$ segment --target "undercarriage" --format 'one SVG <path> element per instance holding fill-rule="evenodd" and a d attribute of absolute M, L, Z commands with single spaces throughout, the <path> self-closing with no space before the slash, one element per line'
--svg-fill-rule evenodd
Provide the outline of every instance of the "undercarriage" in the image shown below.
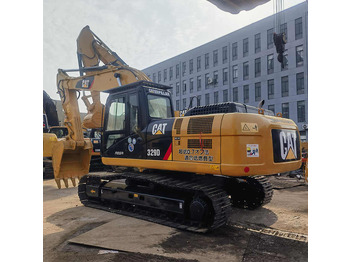
<path fill-rule="evenodd" d="M 127 172 L 108 174 L 90 174 L 83 177 L 80 181 L 78 189 L 79 198 L 85 206 L 96 208 L 149 221 L 184 230 L 203 233 L 225 225 L 232 210 L 231 206 L 250 209 L 255 209 L 270 202 L 273 193 L 271 185 L 266 177 L 256 177 L 234 178 L 206 175 L 167 173 L 159 171 L 149 171 L 144 173 L 132 172 Z"/>

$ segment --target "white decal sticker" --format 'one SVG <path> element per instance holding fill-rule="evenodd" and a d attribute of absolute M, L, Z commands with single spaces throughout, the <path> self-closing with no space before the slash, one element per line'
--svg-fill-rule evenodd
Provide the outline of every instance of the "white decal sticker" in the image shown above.
<path fill-rule="evenodd" d="M 248 144 L 246 145 L 247 157 L 259 157 L 259 145 L 257 144 Z"/>
<path fill-rule="evenodd" d="M 255 123 L 246 123 L 242 122 L 241 125 L 241 131 L 244 132 L 258 132 L 258 125 Z"/>
<path fill-rule="evenodd" d="M 122 151 L 117 151 L 116 150 L 115 155 L 124 155 L 124 152 Z"/>
<path fill-rule="evenodd" d="M 296 159 L 297 154 L 296 137 L 296 133 L 293 133 L 281 131 L 279 137 L 280 137 L 280 141 L 281 157 L 283 160 Z"/>
<path fill-rule="evenodd" d="M 128 148 L 129 152 L 133 152 L 134 150 L 134 146 L 131 142 L 128 146 Z"/>
<path fill-rule="evenodd" d="M 90 83 L 89 79 L 83 79 L 82 82 L 82 88 L 88 88 L 89 86 L 89 81 Z"/>
<path fill-rule="evenodd" d="M 160 156 L 160 149 L 147 149 L 147 156 Z"/>
<path fill-rule="evenodd" d="M 163 123 L 159 124 L 154 124 L 152 128 L 152 134 L 155 135 L 164 135 L 165 133 L 165 129 L 167 125 L 167 123 Z"/>

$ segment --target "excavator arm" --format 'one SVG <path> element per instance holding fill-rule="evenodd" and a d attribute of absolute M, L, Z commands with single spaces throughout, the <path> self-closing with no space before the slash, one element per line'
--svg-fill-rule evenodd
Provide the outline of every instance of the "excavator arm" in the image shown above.
<path fill-rule="evenodd" d="M 90 139 L 84 138 L 83 135 L 82 127 L 91 128 L 101 128 L 103 121 L 104 106 L 100 101 L 100 92 L 119 87 L 128 84 L 144 80 L 151 81 L 143 72 L 128 66 L 116 53 L 111 50 L 86 26 L 81 32 L 77 40 L 78 50 L 79 69 L 67 70 L 58 69 L 57 78 L 57 88 L 62 102 L 62 106 L 65 113 L 65 119 L 64 123 L 68 130 L 68 136 L 57 140 L 52 149 L 52 158 L 55 178 L 58 188 L 61 188 L 61 181 L 63 180 L 66 187 L 68 187 L 68 179 L 71 179 L 73 185 L 76 186 L 76 180 L 88 173 L 92 150 L 92 145 Z M 84 95 L 82 98 L 89 112 L 81 124 L 78 102 L 80 91 L 87 91 L 92 92 L 90 96 Z M 75 77 L 69 76 L 67 72 L 80 71 L 81 76 Z M 105 65 L 98 66 L 101 60 Z M 89 102 L 88 97 L 92 98 L 92 103 Z"/>

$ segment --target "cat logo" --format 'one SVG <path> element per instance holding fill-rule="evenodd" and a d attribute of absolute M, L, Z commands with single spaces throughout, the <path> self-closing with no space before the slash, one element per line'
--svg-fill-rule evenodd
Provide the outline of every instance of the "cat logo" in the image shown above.
<path fill-rule="evenodd" d="M 152 135 L 164 135 L 165 133 L 165 129 L 167 125 L 167 123 L 162 123 L 160 124 L 154 124 L 152 128 Z"/>
<path fill-rule="evenodd" d="M 83 79 L 82 82 L 82 88 L 89 88 L 89 81 L 90 83 L 89 79 Z"/>
<path fill-rule="evenodd" d="M 284 160 L 289 160 L 296 159 L 297 157 L 297 140 L 296 133 L 287 132 L 281 131 L 279 135 L 280 141 L 281 158 Z"/>

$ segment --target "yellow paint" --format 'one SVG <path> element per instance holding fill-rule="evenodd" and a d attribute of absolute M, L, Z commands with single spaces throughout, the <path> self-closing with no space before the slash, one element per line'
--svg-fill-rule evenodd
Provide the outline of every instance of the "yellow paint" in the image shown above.
<path fill-rule="evenodd" d="M 214 170 L 218 170 L 217 171 L 221 168 L 220 167 L 219 165 L 210 165 L 210 169 Z"/>
<path fill-rule="evenodd" d="M 159 130 L 154 134 L 157 135 L 162 135 L 163 133 Z"/>
<path fill-rule="evenodd" d="M 296 157 L 291 149 L 290 148 L 286 157 L 286 159 L 291 160 L 296 158 Z"/>

